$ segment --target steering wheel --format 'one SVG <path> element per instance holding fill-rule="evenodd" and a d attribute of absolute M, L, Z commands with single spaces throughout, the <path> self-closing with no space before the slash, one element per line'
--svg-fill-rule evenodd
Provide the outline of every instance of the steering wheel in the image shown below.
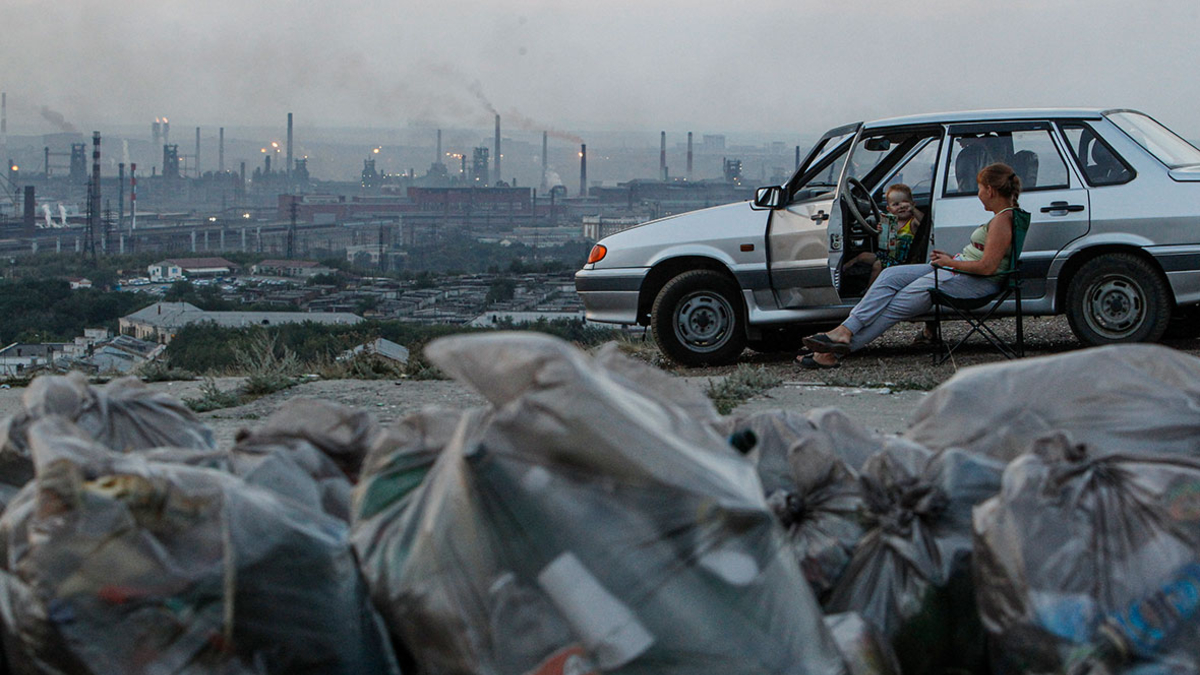
<path fill-rule="evenodd" d="M 859 202 L 860 198 L 870 205 L 870 213 L 876 223 L 880 222 L 882 218 L 881 211 L 871 196 L 870 192 L 858 178 L 848 177 L 847 182 L 848 189 L 843 198 L 850 214 L 861 227 L 876 235 L 880 234 L 880 229 L 876 226 L 872 226 L 862 213 Z M 862 194 L 856 196 L 856 191 Z"/>

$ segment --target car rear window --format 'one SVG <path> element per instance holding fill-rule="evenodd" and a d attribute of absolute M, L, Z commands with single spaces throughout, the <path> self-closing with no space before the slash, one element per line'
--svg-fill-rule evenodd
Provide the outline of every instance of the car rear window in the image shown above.
<path fill-rule="evenodd" d="M 1071 152 L 1076 159 L 1089 185 L 1096 186 L 1113 185 L 1128 182 L 1134 178 L 1135 173 L 1120 155 L 1099 137 L 1091 127 L 1084 123 L 1067 122 L 1060 125 Z"/>
<path fill-rule="evenodd" d="M 1169 168 L 1176 168 L 1184 166 L 1200 165 L 1200 150 L 1155 120 L 1141 113 L 1128 111 L 1107 114 L 1108 119 L 1125 132 L 1128 136 Z"/>

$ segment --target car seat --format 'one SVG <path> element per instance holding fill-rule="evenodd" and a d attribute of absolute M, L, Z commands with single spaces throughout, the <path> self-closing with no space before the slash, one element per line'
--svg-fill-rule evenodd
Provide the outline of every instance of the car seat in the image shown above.
<path fill-rule="evenodd" d="M 1021 179 L 1023 189 L 1028 189 L 1036 187 L 1037 183 L 1039 163 L 1039 157 L 1034 151 L 1028 150 L 1021 150 L 1013 154 L 1012 161 L 1012 167 L 1014 171 Z"/>

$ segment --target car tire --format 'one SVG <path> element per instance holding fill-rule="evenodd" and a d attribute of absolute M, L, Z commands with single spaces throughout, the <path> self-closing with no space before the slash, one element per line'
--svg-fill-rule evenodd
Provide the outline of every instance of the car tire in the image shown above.
<path fill-rule="evenodd" d="M 736 284 L 726 275 L 710 270 L 694 270 L 680 274 L 669 281 L 661 290 L 654 301 L 651 314 L 651 326 L 656 343 L 667 358 L 676 363 L 686 366 L 723 365 L 734 362 L 744 349 L 746 344 L 742 305 Z"/>
<path fill-rule="evenodd" d="M 1084 263 L 1072 278 L 1068 287 L 1066 312 L 1071 329 L 1078 339 L 1088 345 L 1096 346 L 1116 343 L 1151 342 L 1159 340 L 1166 330 L 1171 316 L 1171 298 L 1169 288 L 1157 269 L 1146 261 L 1132 254 L 1115 253 L 1100 256 Z"/>

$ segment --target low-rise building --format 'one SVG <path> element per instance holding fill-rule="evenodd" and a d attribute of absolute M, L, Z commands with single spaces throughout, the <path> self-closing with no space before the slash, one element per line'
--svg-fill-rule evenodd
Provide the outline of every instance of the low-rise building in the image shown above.
<path fill-rule="evenodd" d="M 119 322 L 121 334 L 161 344 L 168 344 L 182 327 L 195 323 L 211 322 L 223 327 L 268 326 L 309 321 L 325 324 L 356 324 L 363 320 L 360 316 L 345 312 L 301 312 L 207 311 L 185 302 L 160 302 L 121 318 Z"/>
<path fill-rule="evenodd" d="M 62 354 L 68 343 L 44 343 L 34 344 L 17 342 L 0 349 L 0 376 L 7 377 L 22 377 L 53 364 L 54 359 Z"/>
<path fill-rule="evenodd" d="M 231 274 L 237 269 L 237 265 L 223 258 L 187 258 L 167 259 L 153 264 L 148 267 L 148 271 L 151 281 L 158 282 L 168 282 L 177 280 L 187 277 L 216 277 Z"/>
<path fill-rule="evenodd" d="M 313 261 L 268 259 L 251 266 L 252 275 L 307 278 L 318 275 L 332 273 L 333 269 Z"/>

